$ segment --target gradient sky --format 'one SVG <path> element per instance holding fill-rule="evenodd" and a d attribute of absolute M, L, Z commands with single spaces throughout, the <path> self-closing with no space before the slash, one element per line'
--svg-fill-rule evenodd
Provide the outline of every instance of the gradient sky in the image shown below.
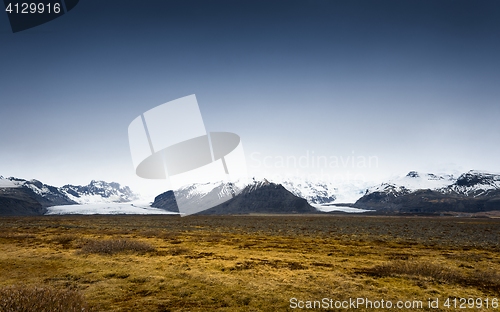
<path fill-rule="evenodd" d="M 164 181 L 146 181 L 135 176 L 128 144 L 127 127 L 134 118 L 157 105 L 191 94 L 196 94 L 207 130 L 235 132 L 241 136 L 250 172 L 260 176 L 280 174 L 321 174 L 377 180 L 414 170 L 441 172 L 475 169 L 500 172 L 500 1 L 325 1 L 163 1 L 104 1 L 82 0 L 71 12 L 46 24 L 15 34 L 11 33 L 6 14 L 0 14 L 0 109 L 0 175 L 39 180 L 57 186 L 65 184 L 86 184 L 92 179 L 116 181 L 141 191 L 167 189 Z M 339 166 L 313 166 L 313 157 L 337 158 Z M 353 157 L 357 160 L 375 156 L 378 161 L 367 168 L 345 162 Z M 288 158 L 288 168 L 281 168 L 279 161 Z M 303 165 L 294 166 L 292 160 L 301 158 Z"/>

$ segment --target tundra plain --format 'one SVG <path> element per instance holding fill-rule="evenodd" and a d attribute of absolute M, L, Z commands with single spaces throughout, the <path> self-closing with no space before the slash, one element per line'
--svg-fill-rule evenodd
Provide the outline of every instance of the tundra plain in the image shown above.
<path fill-rule="evenodd" d="M 402 310 L 455 310 L 442 304 L 447 299 L 500 300 L 500 219 L 488 218 L 337 215 L 271 215 L 215 216 L 100 216 L 82 216 L 0 217 L 0 296 L 3 301 L 0 311 L 7 311 L 38 296 L 47 297 L 53 306 L 67 302 L 60 310 L 113 311 L 299 311 L 291 305 L 292 298 L 305 304 L 326 298 L 341 302 L 356 298 L 364 298 L 374 301 L 423 301 L 423 307 L 406 308 Z M 340 311 L 369 311 L 376 310 L 365 307 L 331 308 L 303 310 Z M 482 311 L 499 310 L 482 303 L 467 310 Z M 440 299 L 440 309 L 427 308 L 428 299 Z"/>

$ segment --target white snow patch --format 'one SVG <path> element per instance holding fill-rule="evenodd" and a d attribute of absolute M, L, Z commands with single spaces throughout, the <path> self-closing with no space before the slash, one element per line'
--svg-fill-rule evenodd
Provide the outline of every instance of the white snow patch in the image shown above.
<path fill-rule="evenodd" d="M 313 181 L 305 179 L 301 177 L 287 177 L 286 179 L 273 181 L 274 182 L 282 185 L 289 191 L 296 196 L 306 199 L 311 204 L 326 204 L 334 202 L 337 203 L 354 203 L 365 194 L 366 190 L 374 184 L 373 182 L 361 181 L 362 180 L 339 181 L 332 182 L 328 181 Z"/>
<path fill-rule="evenodd" d="M 100 214 L 104 215 L 111 214 L 138 214 L 142 215 L 153 214 L 177 214 L 177 213 L 166 211 L 165 210 L 151 207 L 145 204 L 141 205 L 140 204 L 122 203 L 93 203 L 95 204 L 77 205 L 65 205 L 48 207 L 46 215 L 57 215 L 78 214 L 89 215 Z"/>
<path fill-rule="evenodd" d="M 340 212 L 353 213 L 362 213 L 372 211 L 374 210 L 369 210 L 356 208 L 344 206 L 326 205 L 312 205 L 316 208 L 321 211 L 326 212 L 331 212 L 336 211 Z"/>
<path fill-rule="evenodd" d="M 18 183 L 15 183 L 15 182 L 8 179 L 6 179 L 2 177 L 0 177 L 0 188 L 16 188 L 22 186 Z"/>
<path fill-rule="evenodd" d="M 366 182 L 360 181 L 356 183 L 351 183 L 341 184 L 337 186 L 336 191 L 336 198 L 335 203 L 343 204 L 354 203 L 363 196 L 364 196 L 366 191 L 369 187 L 374 184 L 370 182 Z"/>
<path fill-rule="evenodd" d="M 41 188 L 39 188 L 33 184 L 26 183 L 25 186 L 30 189 L 35 193 L 41 196 L 43 196 L 45 194 L 50 193 L 50 190 L 45 186 L 44 186 Z"/>
<path fill-rule="evenodd" d="M 116 203 L 120 201 L 121 199 L 119 195 L 113 195 L 106 198 L 107 197 L 102 197 L 101 195 L 97 195 L 93 194 L 93 195 L 84 194 L 79 197 L 74 196 L 70 194 L 67 194 L 68 198 L 80 204 L 85 205 L 90 204 L 111 203 Z"/>
<path fill-rule="evenodd" d="M 456 182 L 457 178 L 449 174 L 438 174 L 414 172 L 410 172 L 409 174 L 403 177 L 397 178 L 373 187 L 369 188 L 369 193 L 378 192 L 392 193 L 396 195 L 414 192 L 414 191 L 427 189 L 434 190 L 440 189 L 451 185 Z"/>

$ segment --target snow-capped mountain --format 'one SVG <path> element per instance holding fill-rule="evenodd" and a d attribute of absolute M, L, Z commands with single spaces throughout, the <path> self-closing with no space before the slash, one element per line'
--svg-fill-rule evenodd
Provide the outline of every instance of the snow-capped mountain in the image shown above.
<path fill-rule="evenodd" d="M 152 206 L 153 207 L 164 209 L 168 211 L 186 213 L 185 207 L 181 206 L 182 204 L 191 203 L 202 204 L 209 209 L 199 209 L 195 213 L 206 214 L 237 214 L 260 213 L 320 213 L 317 209 L 309 205 L 307 201 L 294 195 L 281 185 L 264 180 L 254 180 L 243 187 L 226 183 L 216 183 L 194 184 L 175 191 L 168 191 L 157 196 Z M 180 209 L 178 209 L 177 203 L 181 203 Z"/>
<path fill-rule="evenodd" d="M 0 215 L 38 215 L 46 213 L 46 207 L 57 205 L 64 205 L 75 204 L 75 202 L 71 201 L 66 195 L 58 190 L 58 188 L 44 184 L 37 180 L 30 180 L 30 181 L 14 178 L 6 178 L 0 177 Z"/>
<path fill-rule="evenodd" d="M 49 200 L 56 198 L 60 198 L 70 202 L 71 204 L 108 203 L 114 202 L 119 203 L 128 202 L 137 199 L 137 195 L 132 192 L 128 186 L 122 186 L 118 183 L 92 180 L 88 185 L 83 186 L 65 185 L 61 187 L 56 187 L 45 184 L 35 179 L 27 180 L 12 177 L 6 178 L 0 176 L 0 188 L 24 187 L 29 189 L 38 195 Z"/>
<path fill-rule="evenodd" d="M 254 190 L 270 183 L 281 184 L 287 190 L 296 196 L 305 199 L 311 204 L 322 204 L 331 203 L 336 200 L 339 189 L 335 188 L 333 184 L 324 182 L 313 182 L 296 178 L 288 178 L 284 180 L 271 182 L 264 178 L 260 180 L 254 178 L 250 181 L 238 181 L 232 185 L 220 181 L 209 183 L 204 183 L 192 184 L 176 190 L 176 196 L 192 202 L 204 200 L 211 196 L 213 201 L 218 201 L 223 198 L 231 197 L 244 189 L 248 192 Z M 362 196 L 363 192 L 358 189 L 359 193 L 358 198 Z"/>
<path fill-rule="evenodd" d="M 301 178 L 288 178 L 278 181 L 269 181 L 266 179 L 257 179 L 253 178 L 250 182 L 244 181 L 238 181 L 234 184 L 230 185 L 221 181 L 210 183 L 191 184 L 177 190 L 164 192 L 156 197 L 152 206 L 178 212 L 177 203 L 187 207 L 199 205 L 203 201 L 205 206 L 215 206 L 222 203 L 241 192 L 244 193 L 250 193 L 264 186 L 271 184 L 281 185 L 289 192 L 295 196 L 301 198 L 306 199 L 308 203 L 316 207 L 326 204 L 337 203 L 353 203 L 362 196 L 366 190 L 368 183 L 364 182 L 339 184 L 336 186 L 332 183 L 305 180 Z"/>
<path fill-rule="evenodd" d="M 81 204 L 118 203 L 130 202 L 138 197 L 127 187 L 122 187 L 117 183 L 109 183 L 102 181 L 92 181 L 88 186 L 80 186 L 66 185 L 62 187 L 56 187 L 45 184 L 37 180 L 26 180 L 12 177 L 6 178 L 0 176 L 0 201 L 1 205 L 0 214 L 9 215 L 42 214 L 46 212 L 48 207 Z"/>
<path fill-rule="evenodd" d="M 401 178 L 398 178 L 367 189 L 364 195 L 371 193 L 380 192 L 395 197 L 411 193 L 417 190 L 426 189 L 437 190 L 451 185 L 456 182 L 456 178 L 452 175 L 446 174 L 420 173 L 411 170 L 407 175 Z"/>
<path fill-rule="evenodd" d="M 174 191 L 171 190 L 158 195 L 151 206 L 164 209 L 169 211 L 178 212 L 180 207 L 181 212 L 188 214 L 194 213 L 193 209 L 200 211 L 207 208 L 215 206 L 224 202 L 240 193 L 247 185 L 246 181 L 237 181 L 234 183 L 230 183 L 223 181 L 218 181 L 214 182 L 197 183 L 184 186 Z"/>
<path fill-rule="evenodd" d="M 477 197 L 478 196 L 488 195 L 489 193 L 500 190 L 500 174 L 494 174 L 474 170 L 470 170 L 469 172 L 461 174 L 457 179 L 452 175 L 442 174 L 444 175 L 438 175 L 430 173 L 423 174 L 413 171 L 409 172 L 405 177 L 393 180 L 367 189 L 366 194 L 378 192 L 387 194 L 395 197 L 412 193 L 419 190 L 431 190 L 446 194 L 453 194 Z"/>
<path fill-rule="evenodd" d="M 203 183 L 190 185 L 175 191 L 176 202 L 179 210 L 183 215 L 188 215 L 196 213 L 218 205 L 232 198 L 242 191 L 238 185 L 241 183 L 236 183 L 220 181 L 213 183 Z"/>
<path fill-rule="evenodd" d="M 355 203 L 355 207 L 360 208 L 397 211 L 402 212 L 432 213 L 448 211 L 471 212 L 477 212 L 493 210 L 500 210 L 500 175 L 472 170 L 455 178 L 450 175 L 420 174 L 416 172 L 410 172 L 406 177 L 376 186 L 367 190 L 366 194 Z"/>
<path fill-rule="evenodd" d="M 453 193 L 462 195 L 475 197 L 486 196 L 500 190 L 500 174 L 494 174 L 478 171 L 472 170 L 468 172 L 461 175 L 453 184 L 439 190 L 444 193 Z"/>
<path fill-rule="evenodd" d="M 0 188 L 18 188 L 28 190 L 32 193 L 32 197 L 36 198 L 37 201 L 41 203 L 44 207 L 52 205 L 57 205 L 74 204 L 75 202 L 68 198 L 66 194 L 58 188 L 50 185 L 45 184 L 39 181 L 34 179 L 30 180 L 26 180 L 12 177 L 6 178 L 0 177 Z"/>
<path fill-rule="evenodd" d="M 100 181 L 92 180 L 88 185 L 84 186 L 65 185 L 58 189 L 70 199 L 80 204 L 103 203 L 120 203 L 129 202 L 137 199 L 137 195 L 133 193 L 127 185 L 122 187 L 119 183 L 113 182 L 109 183 L 104 181 Z"/>
<path fill-rule="evenodd" d="M 296 196 L 290 192 L 280 184 L 275 184 L 265 179 L 260 181 L 254 181 L 246 186 L 240 193 L 229 200 L 214 207 L 200 212 L 200 214 L 207 215 L 242 214 L 264 213 L 262 214 L 314 214 L 321 213 L 319 210 L 312 206 L 304 199 Z"/>

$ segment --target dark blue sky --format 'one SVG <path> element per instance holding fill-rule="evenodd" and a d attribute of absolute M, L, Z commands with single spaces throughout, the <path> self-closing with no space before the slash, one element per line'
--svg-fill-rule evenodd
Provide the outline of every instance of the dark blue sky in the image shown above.
<path fill-rule="evenodd" d="M 113 180 L 134 186 L 144 181 L 135 178 L 128 148 L 127 126 L 136 116 L 162 103 L 195 93 L 208 131 L 233 131 L 242 137 L 250 171 L 265 175 L 272 172 L 323 171 L 333 175 L 360 174 L 360 178 L 373 179 L 414 170 L 462 170 L 477 169 L 500 171 L 498 157 L 500 150 L 500 1 L 122 1 L 81 1 L 73 10 L 49 23 L 15 34 L 11 33 L 6 14 L 0 14 L 0 54 L 2 61 L 0 73 L 0 175 L 39 179 L 51 184 L 86 183 L 91 179 Z M 368 167 L 343 165 L 333 168 L 263 166 L 263 161 L 279 162 L 280 157 L 296 158 L 312 155 L 342 158 L 377 156 L 379 165 Z"/>

